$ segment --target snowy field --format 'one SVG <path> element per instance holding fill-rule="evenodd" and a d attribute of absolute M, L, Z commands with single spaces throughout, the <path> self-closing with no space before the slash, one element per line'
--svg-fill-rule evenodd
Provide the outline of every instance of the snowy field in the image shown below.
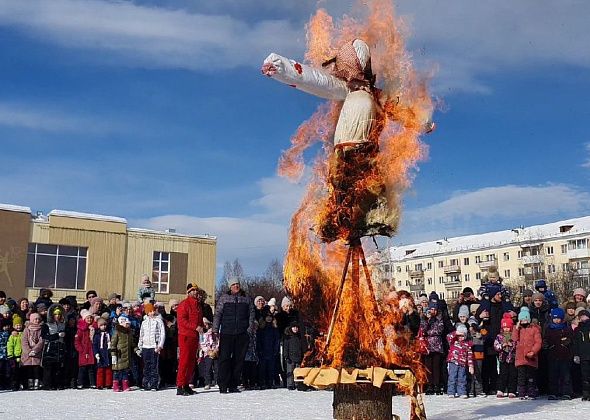
<path fill-rule="evenodd" d="M 238 394 L 220 394 L 215 390 L 206 391 L 200 390 L 197 395 L 186 397 L 176 396 L 174 388 L 156 392 L 134 391 L 117 394 L 109 390 L 20 391 L 0 393 L 0 419 L 41 419 L 54 418 L 113 419 L 163 418 L 172 420 L 180 418 L 187 419 L 314 419 L 331 420 L 332 393 L 328 391 L 302 392 L 283 390 L 249 391 Z M 590 402 L 583 402 L 579 399 L 571 401 L 549 401 L 542 399 L 534 401 L 500 400 L 493 397 L 462 400 L 449 398 L 445 396 L 425 396 L 425 404 L 429 420 L 511 419 L 541 420 L 546 419 L 585 418 L 590 406 Z M 404 419 L 408 417 L 408 400 L 403 397 L 393 397 L 394 412 Z"/>

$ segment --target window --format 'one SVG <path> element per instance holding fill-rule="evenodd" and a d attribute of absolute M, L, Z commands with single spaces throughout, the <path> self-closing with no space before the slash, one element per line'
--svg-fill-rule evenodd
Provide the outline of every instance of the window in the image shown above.
<path fill-rule="evenodd" d="M 401 287 L 402 283 L 401 281 L 402 280 L 398 281 L 398 286 Z"/>
<path fill-rule="evenodd" d="M 432 268 L 432 264 L 433 263 L 429 262 L 427 264 L 427 270 L 431 270 Z"/>
<path fill-rule="evenodd" d="M 487 255 L 486 256 L 486 261 L 490 262 L 491 261 L 495 261 L 496 259 L 496 258 L 495 254 L 489 254 Z"/>
<path fill-rule="evenodd" d="M 470 281 L 470 274 L 464 274 L 464 280 L 467 281 L 465 282 Z"/>
<path fill-rule="evenodd" d="M 523 254 L 524 253 L 520 250 L 519 249 L 517 258 L 520 259 L 522 258 Z"/>
<path fill-rule="evenodd" d="M 440 277 L 439 278 L 439 284 L 442 284 L 444 279 L 442 276 Z"/>
<path fill-rule="evenodd" d="M 565 272 L 569 271 L 568 263 L 562 263 L 561 266 L 561 270 Z"/>
<path fill-rule="evenodd" d="M 587 239 L 583 238 L 585 239 L 580 239 L 568 241 L 568 249 L 572 250 L 579 249 L 586 249 L 587 247 Z"/>
<path fill-rule="evenodd" d="M 423 268 L 422 263 L 418 263 L 420 264 L 415 264 L 415 271 L 423 271 Z"/>
<path fill-rule="evenodd" d="M 444 292 L 440 292 L 440 297 L 441 299 L 445 299 Z"/>
<path fill-rule="evenodd" d="M 547 267 L 548 273 L 554 273 L 556 272 L 556 268 L 555 265 L 551 264 L 550 263 Z"/>
<path fill-rule="evenodd" d="M 475 262 L 479 264 L 480 262 L 481 264 L 481 256 L 476 256 L 475 258 Z"/>
<path fill-rule="evenodd" d="M 459 260 L 457 259 L 450 259 L 450 264 L 448 264 L 452 266 L 459 265 Z"/>
<path fill-rule="evenodd" d="M 477 272 L 479 273 L 476 273 L 476 280 L 481 280 L 481 272 Z"/>
<path fill-rule="evenodd" d="M 518 275 L 521 277 L 525 275 L 524 268 L 518 268 Z"/>
<path fill-rule="evenodd" d="M 509 252 L 505 252 L 504 254 L 503 252 L 503 261 L 508 261 L 510 260 L 510 256 Z"/>
<path fill-rule="evenodd" d="M 409 265 L 406 265 L 405 267 L 405 271 L 408 272 L 410 271 L 410 269 Z"/>
<path fill-rule="evenodd" d="M 85 289 L 86 264 L 87 260 L 87 248 L 71 246 L 29 243 L 27 260 L 26 283 L 27 287 L 68 289 L 76 289 L 81 290 Z"/>
<path fill-rule="evenodd" d="M 561 254 L 566 254 L 567 252 L 567 244 L 562 244 L 561 247 Z"/>
<path fill-rule="evenodd" d="M 401 266 L 397 266 L 396 269 L 397 272 L 400 273 L 401 273 Z"/>
<path fill-rule="evenodd" d="M 428 279 L 427 282 L 428 280 L 428 285 L 432 285 L 432 278 L 428 278 Z"/>
<path fill-rule="evenodd" d="M 510 270 L 508 269 L 506 270 L 504 270 L 504 277 L 507 278 L 505 279 L 510 278 Z"/>
<path fill-rule="evenodd" d="M 166 252 L 153 251 L 153 261 L 152 280 L 153 286 L 157 293 L 168 293 L 169 287 L 170 259 L 170 254 Z"/>
<path fill-rule="evenodd" d="M 438 267 L 441 268 L 443 268 L 444 264 L 444 261 L 439 261 L 438 263 Z"/>
<path fill-rule="evenodd" d="M 546 254 L 549 255 L 553 255 L 554 253 L 554 251 L 553 246 L 548 246 L 546 249 Z"/>
<path fill-rule="evenodd" d="M 469 264 L 469 258 L 467 257 L 465 258 L 464 259 L 463 264 L 464 266 L 468 266 Z"/>
<path fill-rule="evenodd" d="M 410 286 L 409 280 L 406 280 L 406 287 Z"/>

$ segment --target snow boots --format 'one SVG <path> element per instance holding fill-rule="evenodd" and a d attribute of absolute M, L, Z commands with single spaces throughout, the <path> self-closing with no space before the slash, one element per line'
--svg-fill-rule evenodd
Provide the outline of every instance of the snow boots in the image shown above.
<path fill-rule="evenodd" d="M 125 392 L 130 390 L 129 383 L 129 381 L 127 380 L 123 380 L 122 383 L 122 390 Z"/>
<path fill-rule="evenodd" d="M 118 379 L 113 381 L 113 385 L 112 387 L 114 392 L 119 392 L 121 391 Z"/>

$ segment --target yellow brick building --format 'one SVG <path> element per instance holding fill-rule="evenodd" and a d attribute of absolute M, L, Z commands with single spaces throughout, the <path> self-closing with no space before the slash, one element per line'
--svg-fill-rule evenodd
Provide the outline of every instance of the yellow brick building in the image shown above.
<path fill-rule="evenodd" d="M 47 215 L 32 215 L 29 207 L 0 204 L 0 290 L 4 290 L 14 298 L 25 296 L 35 300 L 41 288 L 53 289 L 55 297 L 74 295 L 84 301 L 86 290 L 96 290 L 102 298 L 114 292 L 129 300 L 136 300 L 142 274 L 146 273 L 151 276 L 157 300 L 165 302 L 173 298 L 184 299 L 187 282 L 197 282 L 213 299 L 215 284 L 216 254 L 216 238 L 208 235 L 199 236 L 178 234 L 171 230 L 163 232 L 128 227 L 126 219 L 109 216 L 54 210 Z"/>

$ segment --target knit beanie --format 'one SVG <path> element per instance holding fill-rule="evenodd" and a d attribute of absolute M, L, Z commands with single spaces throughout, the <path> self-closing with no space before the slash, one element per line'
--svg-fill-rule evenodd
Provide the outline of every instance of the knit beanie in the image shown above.
<path fill-rule="evenodd" d="M 150 303 L 146 303 L 145 305 L 144 303 L 144 312 L 145 314 L 149 314 L 151 312 L 155 310 L 155 309 L 154 305 Z"/>
<path fill-rule="evenodd" d="M 467 322 L 470 326 L 475 325 L 475 326 L 479 325 L 479 322 L 477 320 L 474 316 L 470 316 Z"/>
<path fill-rule="evenodd" d="M 13 326 L 20 325 L 22 326 L 23 325 L 23 321 L 21 317 L 17 315 L 14 315 L 12 320 Z"/>
<path fill-rule="evenodd" d="M 586 295 L 586 291 L 582 288 L 575 288 L 573 292 L 573 296 L 580 295 L 583 297 L 587 296 Z"/>
<path fill-rule="evenodd" d="M 460 317 L 462 316 L 469 317 L 469 309 L 467 305 L 461 305 L 459 309 L 458 316 Z"/>
<path fill-rule="evenodd" d="M 101 325 L 106 325 L 107 323 L 107 321 L 102 317 L 97 320 L 97 324 L 100 328 Z"/>
<path fill-rule="evenodd" d="M 277 305 L 276 300 L 274 297 L 272 298 L 268 301 L 268 305 L 269 307 L 271 306 L 275 306 Z"/>
<path fill-rule="evenodd" d="M 511 316 L 510 313 L 504 313 L 504 314 L 501 321 L 501 328 L 512 328 L 513 326 L 513 321 Z"/>
<path fill-rule="evenodd" d="M 524 298 L 525 297 L 532 297 L 534 293 L 533 291 L 529 289 L 525 289 L 522 294 Z"/>
<path fill-rule="evenodd" d="M 563 309 L 558 307 L 556 308 L 551 309 L 550 316 L 551 314 L 551 319 L 555 319 L 558 318 L 562 320 L 565 318 L 565 313 Z"/>
<path fill-rule="evenodd" d="M 261 300 L 263 301 L 265 300 L 263 296 L 256 296 L 256 298 L 254 300 L 255 305 L 257 302 Z"/>
<path fill-rule="evenodd" d="M 84 320 L 87 319 L 85 318 L 92 315 L 92 314 L 89 310 L 83 309 L 80 312 L 80 318 Z"/>
<path fill-rule="evenodd" d="M 576 311 L 576 316 L 580 317 L 584 315 L 590 318 L 590 313 L 587 309 L 583 308 L 578 308 Z"/>
<path fill-rule="evenodd" d="M 535 300 L 539 299 L 543 301 L 545 300 L 545 298 L 544 294 L 537 292 L 533 294 L 533 300 Z"/>
<path fill-rule="evenodd" d="M 230 287 L 234 284 L 239 284 L 240 282 L 237 276 L 229 276 L 227 280 L 227 284 L 229 288 Z"/>
<path fill-rule="evenodd" d="M 432 309 L 438 310 L 439 306 L 437 301 L 435 301 L 431 300 L 428 307 L 429 310 Z"/>
<path fill-rule="evenodd" d="M 570 301 L 569 300 L 566 304 L 565 308 L 566 310 L 570 309 L 574 309 L 575 310 L 577 306 L 576 302 Z"/>
<path fill-rule="evenodd" d="M 523 322 L 521 321 L 531 322 L 531 318 L 529 308 L 525 306 L 523 306 L 520 310 L 520 312 L 518 316 L 518 321 Z"/>
<path fill-rule="evenodd" d="M 456 335 L 461 335 L 466 336 L 467 334 L 467 328 L 464 324 L 460 323 L 459 322 L 456 326 Z"/>
<path fill-rule="evenodd" d="M 293 303 L 291 299 L 289 297 L 285 296 L 285 298 L 284 296 L 281 303 L 281 307 L 284 307 L 286 305 L 292 305 Z"/>
<path fill-rule="evenodd" d="M 546 281 L 543 279 L 538 279 L 540 280 L 536 280 L 534 286 L 537 291 L 542 288 L 546 290 L 547 288 Z"/>

